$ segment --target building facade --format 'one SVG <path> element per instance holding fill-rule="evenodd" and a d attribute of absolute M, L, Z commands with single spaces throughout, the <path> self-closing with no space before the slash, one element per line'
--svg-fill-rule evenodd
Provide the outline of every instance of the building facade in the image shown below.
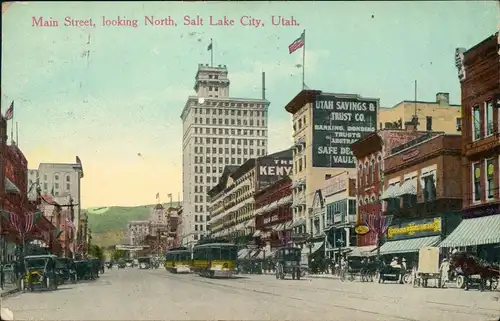
<path fill-rule="evenodd" d="M 476 253 L 481 257 L 491 262 L 500 260 L 499 246 L 500 242 L 500 117 L 500 64 L 498 48 L 500 37 L 498 33 L 489 37 L 468 50 L 457 48 L 455 58 L 461 84 L 462 106 L 462 139 L 461 144 L 463 156 L 462 170 L 463 184 L 462 194 L 464 219 L 460 225 L 440 246 L 447 248 L 453 247 L 465 249 Z"/>
<path fill-rule="evenodd" d="M 315 192 L 323 186 L 326 175 L 335 175 L 347 170 L 355 174 L 355 162 L 350 146 L 365 133 L 374 132 L 377 127 L 377 112 L 379 104 L 378 99 L 366 98 L 357 95 L 325 93 L 315 90 L 303 90 L 286 105 L 285 109 L 293 115 L 294 165 L 292 177 L 294 229 L 296 233 L 311 233 L 313 229 L 311 225 L 311 213 Z"/>
<path fill-rule="evenodd" d="M 392 217 L 388 221 L 391 225 L 387 231 L 386 242 L 380 248 L 380 255 L 407 255 L 414 261 L 420 248 L 437 244 L 454 230 L 459 224 L 461 220 L 462 197 L 461 154 L 461 135 L 434 134 L 430 132 L 393 149 L 387 153 L 384 164 L 384 191 L 380 198 L 386 205 L 383 215 Z"/>
<path fill-rule="evenodd" d="M 384 190 L 384 160 L 390 154 L 392 149 L 413 140 L 428 134 L 428 132 L 415 130 L 413 124 L 407 122 L 405 129 L 384 129 L 367 135 L 353 144 L 352 149 L 356 158 L 357 176 L 357 190 L 356 194 L 358 210 L 358 223 L 364 223 L 368 220 L 370 216 L 374 219 L 379 218 L 382 212 L 384 204 L 380 199 L 381 195 Z M 377 239 L 377 231 L 370 230 L 367 234 L 358 236 L 358 246 L 363 247 L 376 245 Z"/>
<path fill-rule="evenodd" d="M 378 116 L 378 129 L 402 129 L 404 124 L 411 121 L 416 117 L 418 124 L 418 129 L 428 131 L 442 131 L 449 134 L 461 134 L 461 125 L 462 113 L 460 105 L 450 104 L 449 97 L 449 93 L 443 93 L 441 92 L 436 94 L 436 98 L 434 102 L 416 101 L 403 101 L 390 108 L 380 108 Z"/>
<path fill-rule="evenodd" d="M 303 257 L 320 253 L 329 258 L 338 259 L 339 255 L 354 246 L 356 246 L 356 235 L 353 230 L 356 224 L 356 175 L 349 171 L 345 171 L 335 175 L 326 177 L 323 187 L 316 191 L 313 203 L 311 222 L 310 223 L 313 228 L 311 235 L 311 242 L 312 248 L 303 248 Z"/>
<path fill-rule="evenodd" d="M 284 177 L 289 176 L 292 170 L 292 150 L 288 149 L 273 154 L 252 159 L 249 160 L 239 167 L 227 166 L 218 184 L 207 194 L 210 200 L 210 228 L 211 236 L 216 237 L 228 237 L 246 236 L 251 237 L 255 231 L 255 204 L 254 193 L 269 186 L 271 186 Z"/>
<path fill-rule="evenodd" d="M 146 236 L 150 234 L 150 222 L 145 220 L 143 221 L 131 221 L 129 222 L 127 227 L 129 240 L 128 241 L 129 245 L 136 246 L 142 245 L 146 237 Z"/>
<path fill-rule="evenodd" d="M 256 230 L 252 237 L 260 239 L 261 242 L 257 242 L 264 246 L 266 252 L 270 253 L 280 246 L 288 245 L 291 241 L 292 226 L 293 222 L 291 206 L 293 201 L 292 192 L 292 180 L 288 177 L 284 177 L 273 184 L 261 189 L 255 193 L 254 197 L 255 201 L 255 218 Z"/>
<path fill-rule="evenodd" d="M 58 204 L 65 205 L 73 205 L 71 212 L 71 220 L 75 226 L 75 231 L 81 231 L 79 227 L 82 210 L 81 207 L 81 181 L 84 176 L 83 165 L 78 155 L 74 163 L 40 163 L 37 170 L 32 169 L 28 171 L 27 175 L 28 179 L 28 185 L 27 190 L 31 198 L 35 198 L 39 190 L 42 195 L 51 195 Z M 74 234 L 79 240 L 82 236 Z"/>
<path fill-rule="evenodd" d="M 227 67 L 220 65 L 216 67 L 200 64 L 196 76 L 194 89 L 196 94 L 188 97 L 187 101 L 181 115 L 183 126 L 183 238 L 186 242 L 195 243 L 205 233 L 209 219 L 208 202 L 206 198 L 207 192 L 217 184 L 225 166 L 240 166 L 249 159 L 262 156 L 267 154 L 268 101 L 264 99 L 232 98 L 229 94 L 230 84 Z"/>

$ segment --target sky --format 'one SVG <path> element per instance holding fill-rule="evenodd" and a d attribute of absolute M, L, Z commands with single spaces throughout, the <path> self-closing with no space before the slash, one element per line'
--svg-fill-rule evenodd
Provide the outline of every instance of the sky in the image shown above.
<path fill-rule="evenodd" d="M 82 161 L 86 173 L 82 181 L 82 207 L 119 205 L 128 206 L 154 203 L 156 194 L 167 201 L 166 195 L 172 192 L 175 201 L 182 188 L 182 126 L 180 115 L 188 96 L 194 94 L 193 86 L 198 63 L 210 63 L 209 42 L 213 39 L 214 64 L 227 65 L 231 82 L 230 97 L 261 98 L 261 72 L 266 71 L 266 97 L 271 103 L 269 110 L 269 153 L 288 148 L 292 140 L 291 117 L 283 108 L 301 89 L 302 49 L 290 55 L 287 47 L 306 29 L 305 80 L 307 88 L 379 98 L 382 107 L 390 107 L 403 100 L 414 100 L 414 80 L 418 81 L 418 100 L 433 101 L 437 92 L 449 92 L 451 103 L 460 104 L 460 88 L 454 61 L 455 48 L 473 46 L 498 30 L 499 8 L 495 1 L 397 2 L 243 2 L 236 3 L 219 2 L 49 2 L 13 3 L 2 18 L 1 113 L 15 100 L 15 120 L 19 125 L 19 145 L 29 162 L 29 168 L 37 168 L 40 162 L 74 162 L 76 154 Z M 103 15 L 106 19 L 138 19 L 138 28 L 102 26 Z M 171 17 L 177 26 L 145 26 L 144 16 Z M 66 16 L 72 19 L 92 19 L 95 27 L 63 26 Z M 60 21 L 59 27 L 37 27 L 32 25 L 33 17 Z M 299 26 L 272 26 L 272 15 L 296 20 Z M 208 26 L 209 16 L 215 19 L 234 19 L 235 26 Z M 261 19 L 265 26 L 241 26 L 240 19 L 245 16 Z M 205 20 L 205 26 L 184 26 L 185 15 L 194 18 L 198 15 Z"/>

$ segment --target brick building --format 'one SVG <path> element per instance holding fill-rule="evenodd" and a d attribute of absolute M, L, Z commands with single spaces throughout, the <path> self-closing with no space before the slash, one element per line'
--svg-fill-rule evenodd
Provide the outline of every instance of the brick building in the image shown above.
<path fill-rule="evenodd" d="M 253 236 L 258 237 L 262 240 L 270 252 L 273 249 L 288 243 L 291 239 L 292 227 L 293 221 L 291 205 L 293 200 L 292 197 L 292 181 L 288 176 L 254 194 L 255 202 L 255 213 L 256 231 Z"/>
<path fill-rule="evenodd" d="M 384 179 L 384 159 L 394 147 L 399 146 L 428 133 L 427 132 L 413 130 L 415 127 L 410 124 L 404 129 L 386 129 L 375 132 L 368 135 L 354 143 L 351 148 L 356 158 L 357 174 L 357 190 L 358 222 L 364 222 L 369 214 L 380 218 L 383 204 L 378 200 L 382 194 Z M 375 231 L 370 231 L 367 235 L 358 235 L 358 246 L 371 246 L 376 245 L 377 237 Z"/>
<path fill-rule="evenodd" d="M 500 241 L 500 120 L 500 63 L 498 49 L 498 33 L 489 37 L 468 50 L 462 49 L 457 49 L 455 57 L 461 83 L 462 105 L 462 152 L 464 156 L 462 166 L 463 186 L 463 210 L 464 220 L 451 236 L 440 245 L 443 247 L 460 247 L 472 251 L 489 260 L 500 260 L 500 253 L 498 245 Z"/>
<path fill-rule="evenodd" d="M 385 209 L 382 214 L 393 218 L 387 232 L 386 241 L 379 250 L 382 255 L 398 254 L 411 256 L 416 255 L 421 247 L 430 246 L 437 244 L 457 227 L 461 220 L 462 197 L 461 157 L 461 136 L 456 135 L 437 134 L 430 132 L 424 135 L 386 152 L 386 156 L 384 164 L 384 192 L 380 198 L 385 204 Z"/>

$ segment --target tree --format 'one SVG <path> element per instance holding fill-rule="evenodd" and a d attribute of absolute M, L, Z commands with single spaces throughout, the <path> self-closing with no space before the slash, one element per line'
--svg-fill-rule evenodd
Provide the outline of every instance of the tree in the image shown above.
<path fill-rule="evenodd" d="M 115 249 L 111 254 L 111 258 L 115 261 L 126 258 L 126 251 L 118 249 Z"/>
<path fill-rule="evenodd" d="M 91 244 L 88 251 L 89 255 L 93 256 L 93 257 L 97 258 L 102 261 L 103 259 L 104 261 L 104 253 L 103 249 L 99 246 L 94 244 Z"/>

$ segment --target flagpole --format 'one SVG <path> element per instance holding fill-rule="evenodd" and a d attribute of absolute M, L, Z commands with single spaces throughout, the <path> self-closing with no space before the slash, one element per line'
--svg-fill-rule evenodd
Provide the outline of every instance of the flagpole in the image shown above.
<path fill-rule="evenodd" d="M 211 53 L 211 67 L 213 67 L 213 41 L 211 37 L 210 41 L 211 39 L 211 51 L 210 49 Z"/>
<path fill-rule="evenodd" d="M 13 132 L 14 126 L 14 112 L 13 110 L 11 121 L 11 145 L 13 145 L 14 139 L 13 140 L 14 136 L 13 137 L 14 133 L 13 135 L 14 130 Z"/>
<path fill-rule="evenodd" d="M 304 37 L 303 54 L 302 72 L 302 88 L 304 91 L 305 87 L 305 55 L 306 43 L 305 34 L 306 30 L 304 29 L 303 33 Z"/>

